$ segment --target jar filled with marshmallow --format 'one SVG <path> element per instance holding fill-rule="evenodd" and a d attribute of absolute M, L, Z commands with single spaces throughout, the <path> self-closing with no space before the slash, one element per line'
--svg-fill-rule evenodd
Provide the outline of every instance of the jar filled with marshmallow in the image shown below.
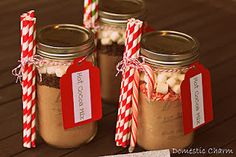
<path fill-rule="evenodd" d="M 39 132 L 44 141 L 49 144 L 57 147 L 64 148 L 70 148 L 78 146 L 82 144 L 90 142 L 95 136 L 97 131 L 97 123 L 95 122 L 88 123 L 84 125 L 68 129 L 64 129 L 63 124 L 63 120 L 61 103 L 60 86 L 60 78 L 65 74 L 67 69 L 72 63 L 74 59 L 79 58 L 83 58 L 92 63 L 95 64 L 94 51 L 95 47 L 94 40 L 94 36 L 92 32 L 80 26 L 68 24 L 59 24 L 57 25 L 50 25 L 43 28 L 39 32 L 37 36 L 37 57 L 40 63 L 37 68 L 38 72 L 37 86 L 38 122 L 38 126 Z"/>
<path fill-rule="evenodd" d="M 138 119 L 137 140 L 138 145 L 148 150 L 178 148 L 184 148 L 190 145 L 193 140 L 193 133 L 191 133 L 184 135 L 182 116 L 182 109 L 180 89 L 181 83 L 185 79 L 185 74 L 190 67 L 191 69 L 191 64 L 198 61 L 198 44 L 196 40 L 187 34 L 173 31 L 156 31 L 154 32 L 148 33 L 143 36 L 141 42 L 141 57 L 152 69 L 154 85 L 153 89 L 149 89 L 145 78 L 147 73 L 143 72 L 140 75 L 139 111 Z M 152 90 L 148 98 L 148 91 Z"/>
<path fill-rule="evenodd" d="M 99 20 L 98 43 L 97 49 L 98 53 L 98 63 L 101 73 L 101 93 L 103 101 L 110 104 L 118 103 L 120 89 L 121 75 L 116 77 L 117 72 L 116 67 L 117 63 L 122 60 L 125 44 L 125 34 L 127 22 L 128 19 L 133 17 L 135 18 L 139 18 L 143 15 L 144 11 L 144 2 L 141 0 L 101 0 L 100 2 L 99 15 L 100 19 Z"/>

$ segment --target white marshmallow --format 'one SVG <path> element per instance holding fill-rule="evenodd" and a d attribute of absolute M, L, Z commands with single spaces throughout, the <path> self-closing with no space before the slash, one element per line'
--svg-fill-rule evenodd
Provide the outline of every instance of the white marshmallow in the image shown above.
<path fill-rule="evenodd" d="M 162 72 L 161 74 L 165 75 L 167 77 L 171 77 L 172 75 L 172 73 L 168 72 Z"/>
<path fill-rule="evenodd" d="M 180 92 L 180 84 L 176 84 L 173 88 L 170 88 L 177 94 L 181 93 Z"/>
<path fill-rule="evenodd" d="M 57 77 L 61 77 L 66 73 L 67 67 L 65 66 L 60 66 L 62 67 L 58 67 L 55 72 Z"/>
<path fill-rule="evenodd" d="M 120 32 L 112 32 L 110 35 L 110 37 L 113 42 L 117 42 L 121 37 L 119 33 Z"/>
<path fill-rule="evenodd" d="M 98 32 L 97 34 L 98 36 L 97 37 L 98 39 L 102 39 L 103 35 L 102 37 L 102 32 Z"/>
<path fill-rule="evenodd" d="M 55 66 L 51 66 L 47 67 L 47 74 L 55 74 L 56 68 Z"/>
<path fill-rule="evenodd" d="M 178 79 L 178 73 L 172 73 L 171 77 L 175 79 Z"/>
<path fill-rule="evenodd" d="M 101 44 L 104 45 L 112 45 L 112 40 L 109 38 L 102 38 L 101 40 Z"/>
<path fill-rule="evenodd" d="M 165 73 L 160 73 L 159 75 L 158 73 L 157 79 L 158 83 L 161 82 L 166 82 L 167 81 L 167 77 Z"/>
<path fill-rule="evenodd" d="M 117 42 L 118 45 L 124 45 L 125 44 L 125 40 L 122 38 L 120 38 Z"/>
<path fill-rule="evenodd" d="M 109 31 L 101 31 L 100 34 L 101 34 L 101 38 L 109 38 L 109 36 L 111 32 Z"/>
<path fill-rule="evenodd" d="M 179 81 L 183 81 L 185 78 L 185 74 L 178 74 L 178 79 Z"/>
<path fill-rule="evenodd" d="M 168 84 L 160 82 L 161 83 L 157 83 L 156 93 L 157 91 L 157 93 L 166 94 L 168 93 Z"/>
<path fill-rule="evenodd" d="M 47 71 L 46 67 L 44 66 L 38 68 L 38 72 L 41 74 L 45 74 Z"/>
<path fill-rule="evenodd" d="M 174 87 L 174 86 L 177 82 L 175 78 L 171 77 L 166 81 L 167 83 L 171 88 Z"/>

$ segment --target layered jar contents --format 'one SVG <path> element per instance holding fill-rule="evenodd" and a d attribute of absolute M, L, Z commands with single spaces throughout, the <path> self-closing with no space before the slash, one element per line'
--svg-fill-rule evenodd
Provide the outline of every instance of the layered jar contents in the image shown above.
<path fill-rule="evenodd" d="M 181 88 L 181 84 L 185 77 L 185 72 L 192 66 L 190 65 L 198 60 L 198 45 L 195 39 L 183 33 L 171 31 L 156 31 L 143 35 L 141 43 L 141 54 L 146 64 L 148 64 L 152 69 L 154 85 L 150 99 L 147 96 L 148 88 L 146 85 L 148 80 L 144 80 L 145 72 L 141 72 L 140 77 L 139 109 L 138 118 L 137 141 L 138 145 L 147 150 L 164 149 L 178 148 L 180 149 L 189 146 L 193 140 L 193 133 L 184 134 L 182 118 Z"/>
<path fill-rule="evenodd" d="M 125 48 L 125 32 L 128 19 L 133 17 L 136 18 L 140 17 L 143 13 L 144 7 L 144 2 L 141 0 L 113 0 L 109 1 L 105 0 L 100 1 L 99 17 L 100 17 L 99 21 L 98 42 L 97 48 L 98 54 L 98 64 L 100 69 L 101 75 L 101 92 L 102 98 L 105 103 L 112 104 L 118 104 L 120 91 L 121 75 L 116 76 L 117 71 L 116 66 L 122 59 Z"/>
<path fill-rule="evenodd" d="M 119 63 L 118 62 L 122 60 L 124 50 L 125 36 L 125 27 L 121 25 L 122 26 L 112 26 L 100 23 L 101 28 L 99 32 L 98 33 L 98 44 L 97 46 L 99 55 L 98 56 L 98 64 L 101 71 L 101 84 L 102 86 L 101 91 L 102 97 L 105 102 L 112 103 L 118 102 L 119 96 L 119 91 L 121 80 L 121 76 L 116 76 L 117 71 L 115 66 Z"/>
<path fill-rule="evenodd" d="M 94 52 L 93 33 L 80 26 L 72 25 L 60 24 L 62 25 L 56 25 L 48 26 L 40 30 L 39 34 L 38 43 L 37 48 L 38 46 L 37 54 L 40 59 L 40 65 L 38 65 L 37 93 L 38 115 L 37 114 L 38 122 L 38 126 L 39 132 L 44 141 L 49 144 L 56 147 L 65 148 L 70 148 L 79 146 L 79 145 L 87 143 L 92 140 L 95 136 L 97 131 L 97 122 L 93 122 L 83 125 L 68 129 L 64 129 L 63 125 L 62 106 L 61 102 L 60 85 L 60 78 L 65 74 L 67 69 L 72 63 L 75 58 L 86 58 L 86 60 L 91 62 L 95 64 L 94 55 L 93 50 Z M 79 42 L 88 43 L 82 48 L 76 45 L 82 44 Z"/>
<path fill-rule="evenodd" d="M 184 79 L 184 72 L 175 73 L 167 72 L 155 72 L 154 76 L 154 80 L 155 84 L 153 92 L 150 99 L 147 98 L 147 90 L 145 81 L 141 77 L 140 86 L 139 111 L 138 124 L 137 141 L 139 145 L 148 150 L 158 149 L 175 148 L 183 148 L 191 144 L 193 139 L 193 133 L 188 134 L 184 135 L 182 119 L 182 108 L 180 92 L 180 87 L 181 83 Z"/>

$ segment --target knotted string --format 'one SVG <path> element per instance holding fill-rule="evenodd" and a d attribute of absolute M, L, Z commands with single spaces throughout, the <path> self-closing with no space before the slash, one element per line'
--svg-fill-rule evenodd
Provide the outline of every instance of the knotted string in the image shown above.
<path fill-rule="evenodd" d="M 136 69 L 140 72 L 142 72 L 147 73 L 146 69 L 142 66 L 146 63 L 145 62 L 144 58 L 140 58 L 143 60 L 141 62 L 140 60 L 136 58 L 132 58 L 124 57 L 123 60 L 120 61 L 116 66 L 116 68 L 117 72 L 115 76 L 117 77 L 120 74 L 118 73 L 122 73 L 123 74 L 126 70 L 128 68 L 132 68 Z"/>
<path fill-rule="evenodd" d="M 37 68 L 43 65 L 45 62 L 43 58 L 44 57 L 42 57 L 38 55 L 34 55 L 33 57 L 27 58 L 23 58 L 20 60 L 17 61 L 20 63 L 17 67 L 12 70 L 12 75 L 16 77 L 16 82 L 17 84 L 19 80 L 20 83 L 22 80 L 22 74 L 23 70 L 26 65 L 33 65 Z"/>
<path fill-rule="evenodd" d="M 66 62 L 52 61 L 48 60 L 43 57 L 38 55 L 34 55 L 33 57 L 19 60 L 18 61 L 20 64 L 12 70 L 12 75 L 16 77 L 16 83 L 20 82 L 21 84 L 22 78 L 22 74 L 23 70 L 26 65 L 32 65 L 32 64 L 37 68 L 39 68 L 45 65 L 56 66 L 68 66 L 72 64 L 72 62 L 64 63 Z M 86 60 L 89 55 L 86 55 L 77 62 L 80 63 Z M 39 72 L 40 83 L 42 80 L 42 76 Z"/>

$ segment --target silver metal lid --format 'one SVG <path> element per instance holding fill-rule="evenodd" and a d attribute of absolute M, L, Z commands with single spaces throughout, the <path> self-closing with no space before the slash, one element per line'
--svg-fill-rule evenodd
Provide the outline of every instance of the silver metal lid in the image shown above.
<path fill-rule="evenodd" d="M 134 18 L 139 18 L 144 14 L 145 8 L 145 4 L 143 0 L 100 0 L 99 16 L 101 21 L 105 23 L 120 24 L 126 24 L 128 19 L 133 17 Z"/>
<path fill-rule="evenodd" d="M 141 54 L 145 59 L 145 61 L 155 65 L 172 66 L 183 66 L 188 65 L 192 63 L 197 60 L 199 56 L 198 49 L 199 45 L 197 41 L 192 37 L 186 34 L 180 32 L 172 31 L 154 31 L 156 32 L 152 32 L 144 34 L 141 41 Z"/>
<path fill-rule="evenodd" d="M 52 59 L 70 60 L 79 57 L 85 56 L 93 52 L 94 48 L 95 48 L 94 41 L 94 37 L 93 33 L 89 30 L 81 26 L 70 24 L 57 24 L 53 25 L 50 25 L 45 27 L 40 30 L 39 31 L 37 35 L 37 54 L 38 54 L 44 57 Z"/>

